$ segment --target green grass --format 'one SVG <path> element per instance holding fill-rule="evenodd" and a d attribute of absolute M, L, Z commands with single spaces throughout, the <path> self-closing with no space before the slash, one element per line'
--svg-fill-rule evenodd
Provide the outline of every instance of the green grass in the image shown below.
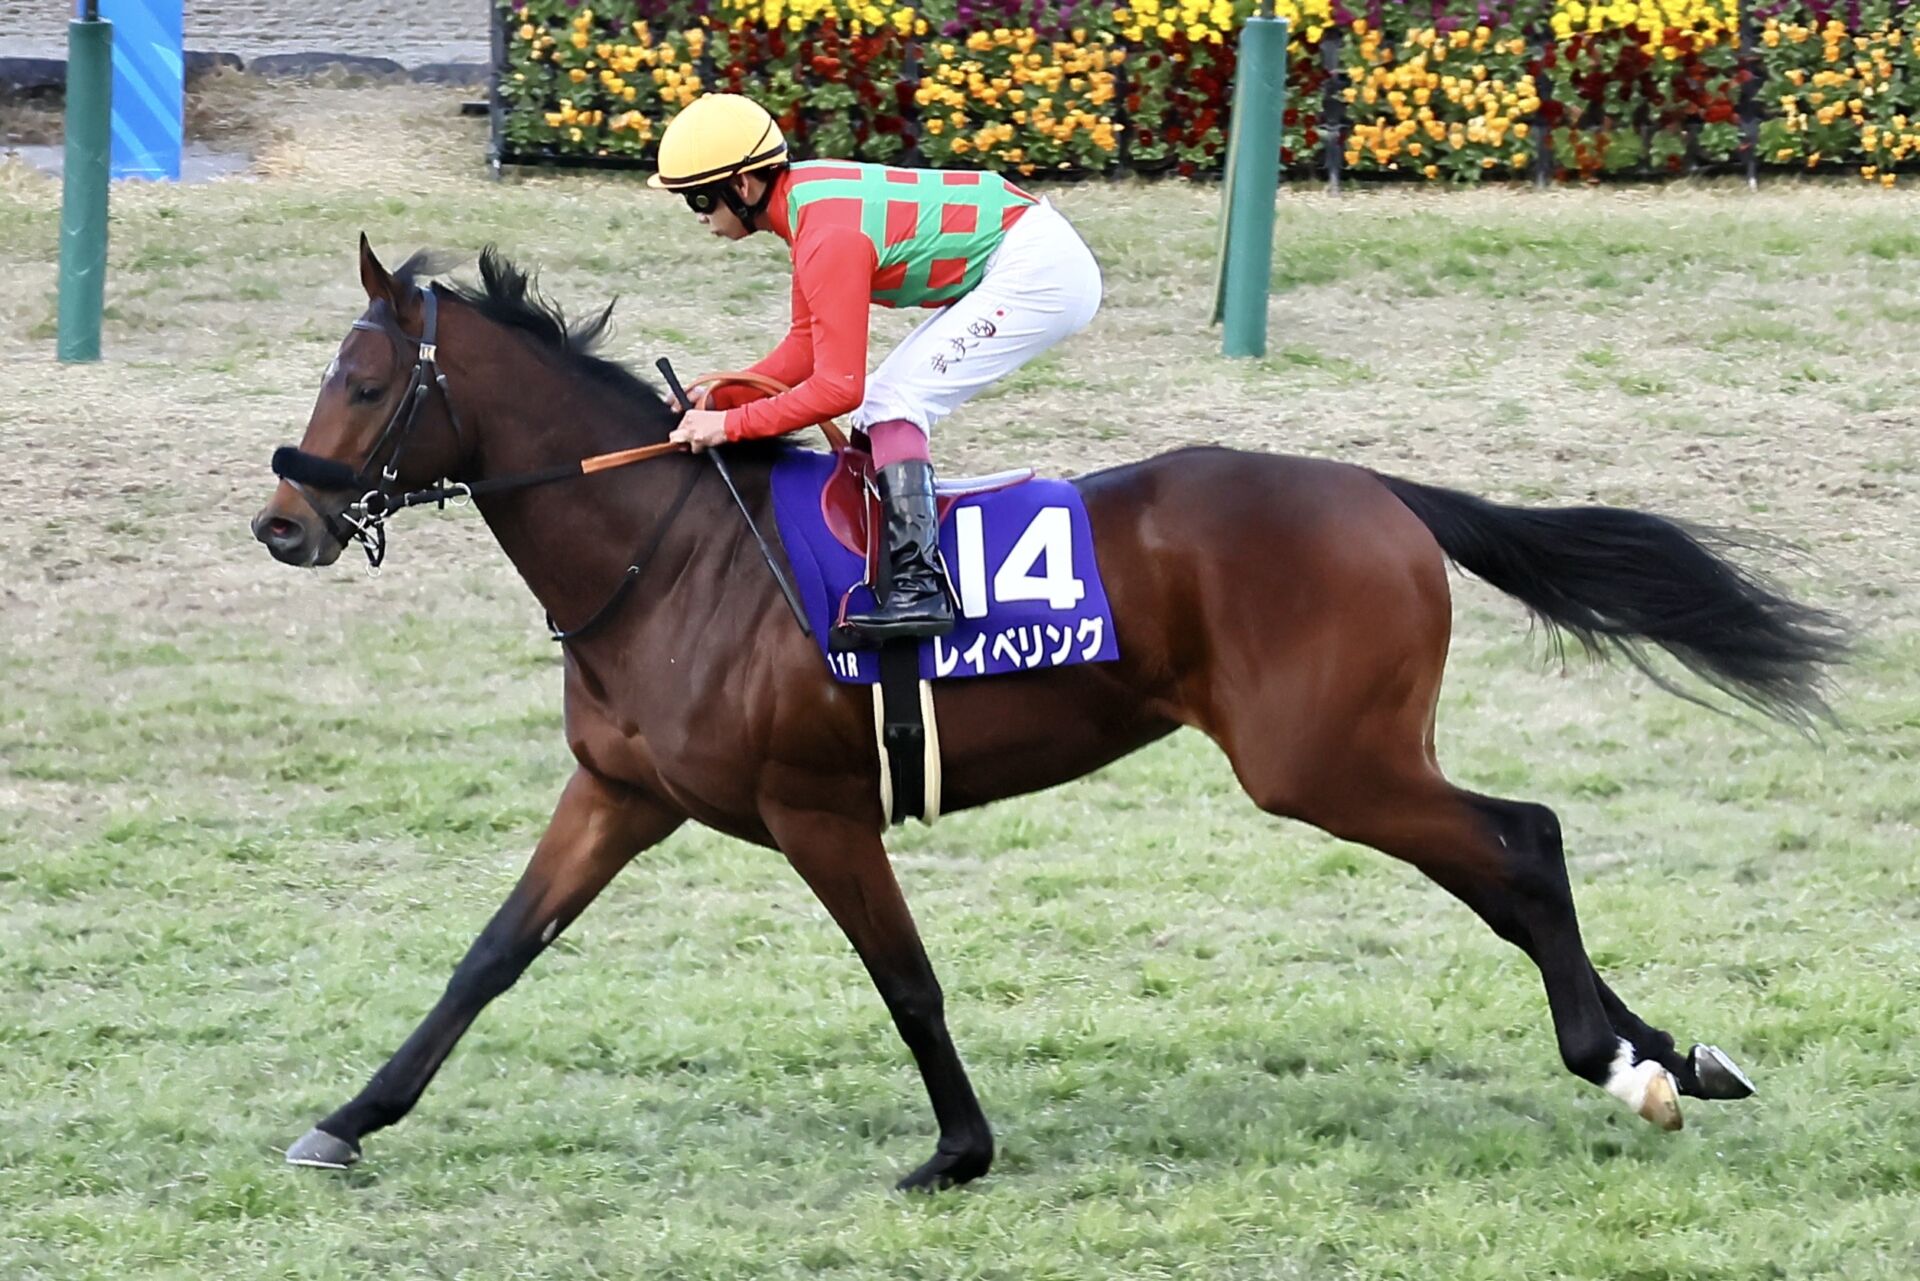
<path fill-rule="evenodd" d="M 1810 552 L 1777 562 L 1793 591 L 1851 612 L 1866 628 L 1860 660 L 1840 676 L 1842 727 L 1818 743 L 1705 713 L 1628 674 L 1546 664 L 1515 606 L 1461 580 L 1440 755 L 1461 784 L 1552 804 L 1563 818 L 1588 948 L 1626 999 L 1678 1037 L 1722 1044 L 1761 1086 L 1745 1104 L 1690 1104 L 1685 1132 L 1658 1134 L 1559 1067 L 1537 974 L 1450 900 L 1398 863 L 1255 812 L 1210 744 L 1183 734 L 1070 788 L 895 834 L 896 863 L 945 986 L 950 1025 L 1001 1138 L 995 1173 L 972 1189 L 908 1200 L 887 1189 L 933 1142 L 923 1090 L 847 945 L 778 856 L 692 829 L 644 855 L 469 1035 L 407 1122 L 369 1138 L 366 1163 L 341 1176 L 284 1167 L 279 1150 L 358 1087 L 415 1025 L 523 862 L 567 773 L 556 661 L 535 607 L 470 512 L 400 521 L 386 573 L 299 574 L 269 562 L 247 535 L 272 446 L 298 437 L 320 371 L 361 302 L 351 251 L 363 225 L 391 263 L 421 242 L 467 250 L 496 239 L 579 311 L 623 293 L 616 353 L 698 369 L 744 364 L 780 332 L 786 287 L 776 247 L 711 245 L 627 178 L 481 176 L 475 135 L 443 94 L 325 90 L 291 101 L 256 182 L 117 190 L 107 364 L 64 370 L 45 357 L 58 185 L 0 167 L 0 392 L 10 494 L 0 545 L 0 1278 L 1315 1278 L 1903 1278 L 1920 1265 L 1920 869 L 1915 368 L 1912 195 L 1848 190 L 1288 194 L 1268 360 L 1229 365 L 1204 327 L 1216 189 L 1095 183 L 1053 192 L 1102 257 L 1110 297 L 1093 329 L 942 429 L 936 450 L 953 468 L 1101 466 L 1197 439 L 1342 457 L 1515 501 L 1622 503 L 1767 530 Z M 878 316 L 880 342 L 918 317 Z"/>

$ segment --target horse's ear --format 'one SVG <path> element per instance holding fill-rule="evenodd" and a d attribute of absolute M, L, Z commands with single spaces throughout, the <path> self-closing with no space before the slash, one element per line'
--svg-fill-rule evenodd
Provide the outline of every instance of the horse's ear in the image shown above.
<path fill-rule="evenodd" d="M 370 302 L 387 301 L 391 307 L 395 304 L 395 288 L 392 276 L 374 254 L 363 230 L 359 242 L 359 265 L 362 282 Z"/>

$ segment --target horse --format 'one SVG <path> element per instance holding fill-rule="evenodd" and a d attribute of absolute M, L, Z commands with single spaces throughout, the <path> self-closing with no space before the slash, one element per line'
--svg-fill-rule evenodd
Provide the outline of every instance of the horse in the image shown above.
<path fill-rule="evenodd" d="M 294 1164 L 342 1168 L 361 1158 L 364 1137 L 407 1116 L 467 1028 L 637 855 L 690 821 L 780 852 L 847 935 L 921 1074 L 939 1133 L 932 1156 L 897 1181 L 902 1189 L 951 1187 L 988 1172 L 994 1136 L 945 1023 L 943 992 L 886 855 L 874 716 L 865 690 L 837 682 L 801 630 L 714 469 L 665 441 L 678 413 L 650 384 L 594 351 L 612 308 L 575 323 L 492 246 L 480 255 L 478 285 L 432 281 L 420 254 L 390 273 L 361 236 L 358 266 L 368 301 L 329 367 L 302 439 L 251 529 L 279 562 L 326 566 L 353 540 L 384 547 L 385 519 L 404 503 L 469 496 L 564 642 L 564 734 L 576 765 L 519 881 L 473 942 L 432 1010 L 363 1088 L 286 1151 Z M 1436 708 L 1450 639 L 1449 562 L 1515 598 L 1555 635 L 1648 669 L 1653 648 L 1774 719 L 1808 728 L 1829 717 L 1830 668 L 1849 648 L 1844 619 L 1796 600 L 1733 559 L 1724 536 L 1639 510 L 1510 506 L 1340 462 L 1191 447 L 1078 478 L 1119 640 L 1116 661 L 935 683 L 946 813 L 1042 790 L 1087 774 L 1187 726 L 1213 739 L 1256 806 L 1411 863 L 1538 965 L 1562 1064 L 1663 1129 L 1681 1126 L 1679 1098 L 1738 1099 L 1754 1088 L 1728 1054 L 1649 1025 L 1598 974 L 1582 943 L 1558 817 L 1545 804 L 1472 793 L 1447 781 L 1435 755 Z M 773 447 L 728 446 L 740 502 L 766 526 Z"/>

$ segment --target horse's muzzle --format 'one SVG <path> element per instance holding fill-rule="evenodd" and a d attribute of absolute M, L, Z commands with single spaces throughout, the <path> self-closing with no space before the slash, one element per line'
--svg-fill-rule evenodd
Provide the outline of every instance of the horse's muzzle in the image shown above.
<path fill-rule="evenodd" d="M 271 503 L 252 520 L 251 528 L 254 535 L 276 559 L 283 563 L 300 567 L 314 567 L 327 565 L 336 561 L 344 545 L 340 541 L 326 535 L 319 523 L 279 511 L 276 504 Z"/>

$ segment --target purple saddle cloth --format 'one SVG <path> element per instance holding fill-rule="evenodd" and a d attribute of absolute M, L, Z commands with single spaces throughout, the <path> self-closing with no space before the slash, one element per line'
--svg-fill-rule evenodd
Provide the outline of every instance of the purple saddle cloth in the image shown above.
<path fill-rule="evenodd" d="M 960 499 L 941 526 L 940 549 L 959 600 L 953 634 L 920 642 L 920 675 L 927 680 L 1001 674 L 1119 658 L 1110 607 L 1099 574 L 1088 518 L 1079 491 L 1068 482 L 1036 479 L 1006 489 Z M 877 650 L 831 653 L 827 641 L 845 598 L 849 614 L 869 607 L 873 598 L 862 582 L 862 558 L 848 551 L 830 533 L 821 512 L 821 491 L 834 465 L 830 454 L 794 449 L 782 454 L 771 475 L 777 524 L 806 614 L 825 660 L 838 680 L 870 685 L 880 678 Z"/>

